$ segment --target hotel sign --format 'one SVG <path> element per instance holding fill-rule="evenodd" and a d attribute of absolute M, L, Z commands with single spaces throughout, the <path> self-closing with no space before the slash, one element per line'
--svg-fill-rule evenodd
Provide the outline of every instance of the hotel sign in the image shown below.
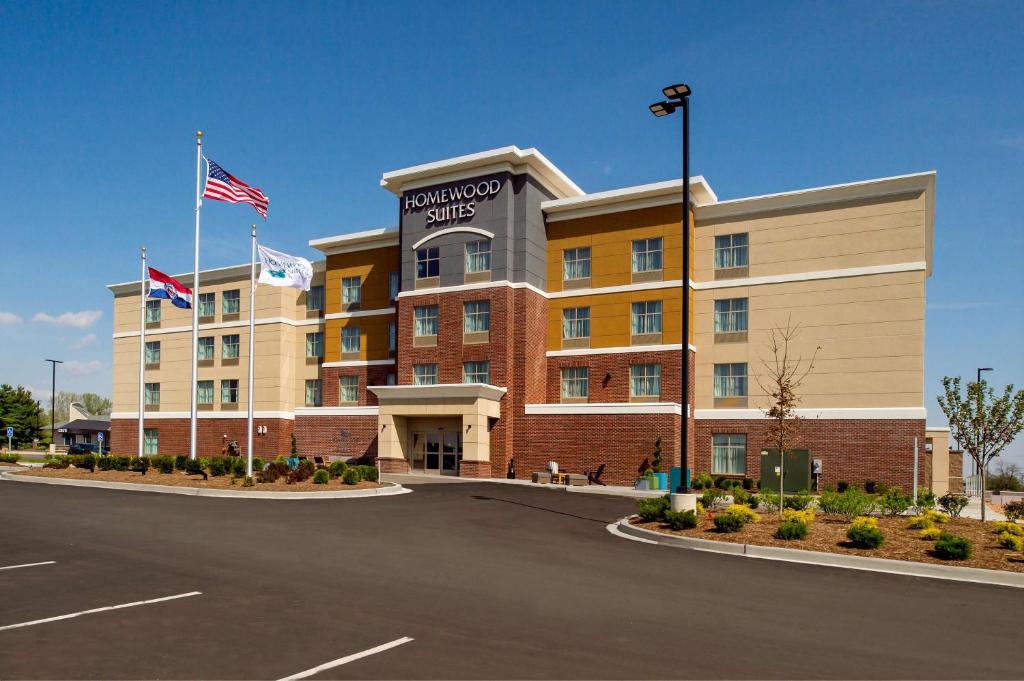
<path fill-rule="evenodd" d="M 499 193 L 503 185 L 502 181 L 495 179 L 469 182 L 447 186 L 443 188 L 405 194 L 403 198 L 403 212 L 407 214 L 426 210 L 426 228 L 471 218 L 476 214 L 476 205 L 478 200 L 492 197 Z"/>

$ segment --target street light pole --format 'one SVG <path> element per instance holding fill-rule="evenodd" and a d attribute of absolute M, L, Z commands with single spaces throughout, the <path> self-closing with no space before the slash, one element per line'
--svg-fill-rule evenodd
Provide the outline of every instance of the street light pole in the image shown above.
<path fill-rule="evenodd" d="M 50 362 L 52 369 L 51 392 L 51 445 L 52 453 L 56 453 L 55 426 L 55 370 L 57 364 L 64 363 L 61 360 L 47 359 L 45 361 Z"/>
<path fill-rule="evenodd" d="M 980 448 L 984 447 L 984 433 L 977 433 L 982 436 L 982 440 L 979 444 L 976 440 L 976 450 L 979 455 L 980 461 L 975 463 L 979 470 L 976 470 L 976 474 L 981 473 L 980 467 L 983 465 L 984 460 L 984 451 Z M 979 385 L 979 389 L 980 391 L 981 376 L 982 372 L 989 371 L 994 371 L 994 369 L 990 367 L 984 367 L 980 368 L 977 368 L 976 381 Z M 984 488 L 981 491 L 983 502 L 984 504 Z M 982 402 L 984 399 L 984 395 L 982 395 Z"/>
<path fill-rule="evenodd" d="M 659 118 L 673 113 L 678 109 L 682 108 L 682 261 L 682 338 L 681 361 L 681 417 L 680 462 L 681 470 L 680 483 L 674 492 L 686 494 L 690 492 L 688 447 L 690 406 L 689 401 L 689 386 L 690 288 L 690 229 L 689 112 L 688 99 L 692 91 L 687 84 L 675 84 L 662 89 L 667 100 L 649 105 L 650 112 Z"/>

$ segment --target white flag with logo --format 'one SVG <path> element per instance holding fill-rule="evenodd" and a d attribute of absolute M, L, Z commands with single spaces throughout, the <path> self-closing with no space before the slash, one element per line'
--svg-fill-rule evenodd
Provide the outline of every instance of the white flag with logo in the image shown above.
<path fill-rule="evenodd" d="M 262 284 L 268 284 L 272 286 L 297 288 L 307 292 L 310 288 L 313 271 L 312 265 L 308 259 L 289 255 L 258 245 L 261 268 L 258 282 Z"/>

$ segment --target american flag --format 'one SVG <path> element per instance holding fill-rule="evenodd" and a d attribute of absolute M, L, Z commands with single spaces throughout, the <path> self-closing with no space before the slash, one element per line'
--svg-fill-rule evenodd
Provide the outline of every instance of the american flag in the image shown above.
<path fill-rule="evenodd" d="M 203 197 L 230 203 L 246 203 L 253 206 L 258 213 L 266 219 L 267 215 L 269 200 L 261 189 L 252 187 L 228 173 L 212 160 L 206 158 L 208 165 L 208 176 Z"/>

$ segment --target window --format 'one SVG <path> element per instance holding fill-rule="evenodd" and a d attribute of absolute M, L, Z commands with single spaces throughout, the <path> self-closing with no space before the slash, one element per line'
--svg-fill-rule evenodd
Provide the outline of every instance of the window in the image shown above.
<path fill-rule="evenodd" d="M 662 238 L 652 238 L 650 239 L 641 239 L 632 241 L 632 272 L 637 273 L 656 271 L 663 270 L 662 255 Z"/>
<path fill-rule="evenodd" d="M 432 385 L 437 384 L 438 380 L 437 371 L 437 364 L 413 364 L 414 376 L 414 385 Z"/>
<path fill-rule="evenodd" d="M 237 379 L 225 379 L 221 381 L 221 402 L 224 404 L 238 404 L 238 394 L 239 390 L 238 386 L 239 382 Z"/>
<path fill-rule="evenodd" d="M 482 240 L 480 241 L 470 242 L 466 244 L 465 263 L 465 273 L 476 273 L 489 271 L 491 268 L 491 244 L 489 240 Z"/>
<path fill-rule="evenodd" d="M 198 337 L 197 354 L 197 360 L 214 360 L 214 337 Z"/>
<path fill-rule="evenodd" d="M 715 269 L 721 269 L 748 266 L 748 233 L 715 236 L 715 250 L 714 263 Z"/>
<path fill-rule="evenodd" d="M 438 327 L 438 308 L 435 304 L 431 306 L 419 306 L 414 308 L 414 335 L 419 337 L 430 336 L 436 336 Z"/>
<path fill-rule="evenodd" d="M 321 406 L 321 381 L 318 379 L 307 379 L 305 382 L 305 406 Z"/>
<path fill-rule="evenodd" d="M 746 475 L 746 434 L 713 434 L 712 473 L 716 474 L 739 475 Z"/>
<path fill-rule="evenodd" d="M 589 368 L 585 366 L 577 367 L 563 367 L 561 370 L 561 397 L 569 399 L 584 399 L 588 397 L 589 391 Z"/>
<path fill-rule="evenodd" d="M 389 272 L 389 296 L 390 300 L 397 300 L 400 289 L 400 272 Z"/>
<path fill-rule="evenodd" d="M 339 379 L 339 398 L 341 403 L 358 403 L 358 376 L 341 376 Z"/>
<path fill-rule="evenodd" d="M 630 395 L 634 398 L 656 398 L 661 396 L 661 364 L 639 364 L 630 366 Z"/>
<path fill-rule="evenodd" d="M 396 385 L 397 382 L 395 373 L 388 373 L 386 379 L 386 385 L 391 386 Z"/>
<path fill-rule="evenodd" d="M 731 364 L 714 364 L 714 397 L 747 397 L 747 363 L 733 363 Z"/>
<path fill-rule="evenodd" d="M 222 335 L 222 359 L 237 359 L 239 356 L 239 340 L 240 336 L 237 334 Z"/>
<path fill-rule="evenodd" d="M 161 321 L 161 313 L 160 300 L 158 299 L 146 301 L 146 323 L 157 323 Z"/>
<path fill-rule="evenodd" d="M 744 332 L 748 330 L 748 299 L 744 298 L 715 300 L 714 333 L 725 333 Z"/>
<path fill-rule="evenodd" d="M 197 404 L 212 404 L 214 400 L 214 380 L 199 380 L 197 383 Z"/>
<path fill-rule="evenodd" d="M 145 344 L 145 362 L 147 365 L 152 364 L 160 364 L 161 348 L 160 341 L 147 341 Z"/>
<path fill-rule="evenodd" d="M 583 279 L 588 279 L 591 275 L 591 251 L 589 247 L 567 249 L 563 251 L 563 280 L 567 281 Z"/>
<path fill-rule="evenodd" d="M 145 405 L 150 406 L 158 406 L 160 403 L 160 383 L 146 383 L 144 389 Z"/>
<path fill-rule="evenodd" d="M 236 314 L 240 313 L 240 291 L 237 289 L 223 292 L 223 305 L 222 310 L 223 314 Z"/>
<path fill-rule="evenodd" d="M 311 286 L 306 295 L 306 307 L 307 311 L 322 311 L 324 308 L 324 286 Z"/>
<path fill-rule="evenodd" d="M 489 332 L 489 301 L 473 301 L 464 304 L 464 333 Z"/>
<path fill-rule="evenodd" d="M 416 251 L 416 278 L 421 279 L 435 277 L 439 277 L 439 250 L 437 247 L 420 249 Z"/>
<path fill-rule="evenodd" d="M 342 353 L 358 353 L 360 350 L 360 327 L 356 326 L 347 326 L 342 328 Z"/>
<path fill-rule="evenodd" d="M 212 293 L 200 293 L 198 300 L 198 315 L 201 317 L 211 317 L 215 315 L 215 300 L 216 294 L 211 292 Z"/>
<path fill-rule="evenodd" d="M 344 277 L 342 280 L 342 305 L 358 305 L 361 300 L 361 277 L 356 276 L 354 277 Z"/>
<path fill-rule="evenodd" d="M 590 307 L 583 307 L 581 308 L 567 308 L 563 310 L 563 339 L 570 339 L 589 338 L 590 334 Z"/>
<path fill-rule="evenodd" d="M 464 372 L 463 377 L 463 383 L 490 383 L 489 370 L 489 361 L 472 361 L 463 363 Z"/>
<path fill-rule="evenodd" d="M 633 335 L 652 334 L 660 334 L 662 331 L 662 301 L 647 301 L 632 303 L 631 330 Z"/>
<path fill-rule="evenodd" d="M 144 431 L 144 438 L 143 453 L 147 455 L 156 455 L 159 451 L 159 445 L 158 430 L 154 428 L 146 428 Z"/>
<path fill-rule="evenodd" d="M 306 334 L 306 358 L 323 358 L 323 332 L 312 332 Z"/>
<path fill-rule="evenodd" d="M 397 351 L 397 329 L 396 324 L 390 322 L 388 329 L 388 346 L 389 352 L 393 353 Z"/>

